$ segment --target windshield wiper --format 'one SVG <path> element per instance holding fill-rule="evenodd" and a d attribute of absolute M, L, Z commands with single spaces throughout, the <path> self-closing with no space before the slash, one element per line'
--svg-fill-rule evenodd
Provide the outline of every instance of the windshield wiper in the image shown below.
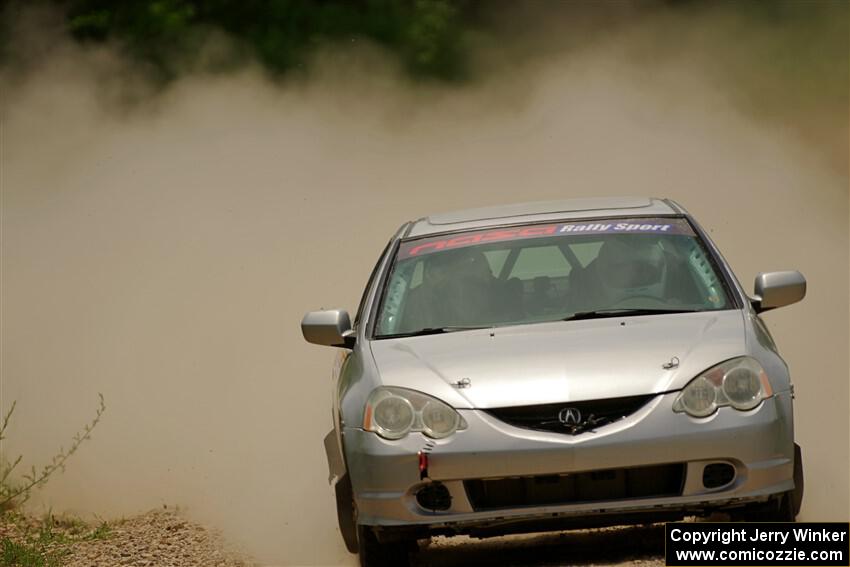
<path fill-rule="evenodd" d="M 588 311 L 583 311 L 574 313 L 562 319 L 564 321 L 569 321 L 602 318 L 610 318 L 624 316 L 656 315 L 665 314 L 690 313 L 699 312 L 703 310 L 687 309 L 664 309 L 611 308 Z"/>
<path fill-rule="evenodd" d="M 377 339 L 385 339 L 409 337 L 432 335 L 455 332 L 460 331 L 492 328 L 492 326 L 444 326 L 440 327 L 430 327 L 414 331 L 400 333 L 379 335 L 374 336 Z"/>

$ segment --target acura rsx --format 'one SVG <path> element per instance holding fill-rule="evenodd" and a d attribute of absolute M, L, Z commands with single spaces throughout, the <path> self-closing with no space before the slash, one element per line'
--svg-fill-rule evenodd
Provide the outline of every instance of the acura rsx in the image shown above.
<path fill-rule="evenodd" d="M 652 198 L 616 198 L 540 202 L 438 214 L 405 223 L 390 240 L 372 272 L 353 322 L 345 310 L 308 312 L 300 323 L 307 342 L 340 348 L 334 371 L 333 430 L 324 438 L 342 538 L 364 566 L 405 565 L 418 541 L 436 535 L 485 537 L 504 534 L 674 520 L 721 511 L 741 520 L 793 521 L 801 506 L 803 487 L 801 453 L 794 441 L 793 388 L 788 369 L 759 314 L 803 299 L 807 282 L 796 270 L 760 273 L 749 296 L 700 225 L 677 202 Z"/>

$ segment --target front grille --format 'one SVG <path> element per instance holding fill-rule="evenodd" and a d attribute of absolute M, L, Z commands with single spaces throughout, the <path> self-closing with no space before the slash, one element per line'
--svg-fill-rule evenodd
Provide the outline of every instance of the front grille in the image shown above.
<path fill-rule="evenodd" d="M 515 426 L 535 430 L 570 434 L 574 435 L 613 423 L 632 414 L 648 403 L 656 394 L 573 402 L 565 402 L 541 405 L 522 406 L 488 409 L 484 411 L 502 421 Z M 566 418 L 565 411 L 570 409 L 575 410 L 581 415 L 577 422 Z"/>
<path fill-rule="evenodd" d="M 678 463 L 643 467 L 611 469 L 556 475 L 467 480 L 463 482 L 468 498 L 474 510 L 488 510 L 512 508 L 527 506 L 559 505 L 641 498 L 676 496 L 681 495 L 685 471 L 684 463 Z"/>

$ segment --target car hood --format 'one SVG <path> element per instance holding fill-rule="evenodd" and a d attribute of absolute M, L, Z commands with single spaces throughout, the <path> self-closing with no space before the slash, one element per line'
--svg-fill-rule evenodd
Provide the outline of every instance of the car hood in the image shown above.
<path fill-rule="evenodd" d="M 657 393 L 680 389 L 702 371 L 720 362 L 746 353 L 743 314 L 737 310 L 694 313 L 624 317 L 534 324 L 447 333 L 427 336 L 374 340 L 371 347 L 383 384 L 418 390 L 440 398 L 457 408 L 489 408 L 587 400 Z M 457 387 L 457 382 L 467 380 L 469 386 Z"/>

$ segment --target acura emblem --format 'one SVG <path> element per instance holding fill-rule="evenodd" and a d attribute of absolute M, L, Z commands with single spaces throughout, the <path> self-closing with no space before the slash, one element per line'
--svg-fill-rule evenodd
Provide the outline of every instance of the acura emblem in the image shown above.
<path fill-rule="evenodd" d="M 558 417 L 560 423 L 566 426 L 575 426 L 581 424 L 581 412 L 576 408 L 572 407 L 568 407 L 560 410 Z"/>

